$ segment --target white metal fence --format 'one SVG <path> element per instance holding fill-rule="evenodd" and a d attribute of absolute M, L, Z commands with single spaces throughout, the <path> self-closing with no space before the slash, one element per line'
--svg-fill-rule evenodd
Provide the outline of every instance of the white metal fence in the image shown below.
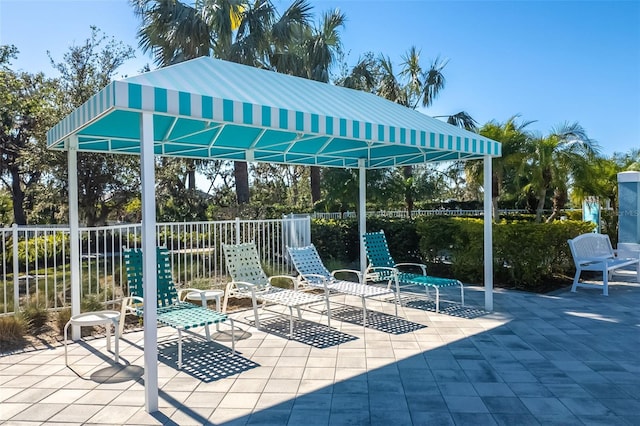
<path fill-rule="evenodd" d="M 222 286 L 227 280 L 222 251 L 222 243 L 232 244 L 248 242 L 255 242 L 265 267 L 270 272 L 277 273 L 290 272 L 285 259 L 286 245 L 295 246 L 310 243 L 310 216 L 291 215 L 282 219 L 272 220 L 241 220 L 181 223 L 161 223 L 157 225 L 157 244 L 169 248 L 174 272 L 174 278 L 179 285 Z M 0 315 L 16 312 L 27 303 L 36 303 L 47 308 L 54 309 L 70 306 L 69 227 L 23 226 L 14 225 L 10 228 L 0 228 L 2 251 L 0 259 L 1 286 L 0 297 Z M 128 224 L 102 227 L 80 228 L 81 269 L 80 273 L 81 295 L 83 299 L 90 297 L 102 303 L 109 304 L 121 298 L 126 280 L 121 248 L 139 247 L 141 243 L 141 224 Z"/>
<path fill-rule="evenodd" d="M 423 216 L 482 216 L 485 211 L 481 209 L 475 210 L 449 209 L 432 209 L 430 210 L 414 210 L 410 213 L 412 217 Z M 314 212 L 311 216 L 315 219 L 342 219 L 357 218 L 357 212 L 345 211 L 347 212 Z M 388 211 L 367 211 L 367 217 L 380 217 L 403 218 L 409 218 L 409 214 L 407 210 Z M 529 211 L 525 209 L 503 209 L 498 211 L 502 214 L 525 214 Z"/>

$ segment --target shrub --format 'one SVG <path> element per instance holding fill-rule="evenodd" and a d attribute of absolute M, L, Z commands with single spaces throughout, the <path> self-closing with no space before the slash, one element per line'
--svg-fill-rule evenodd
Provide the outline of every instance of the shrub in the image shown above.
<path fill-rule="evenodd" d="M 48 319 L 48 309 L 45 303 L 42 302 L 42 297 L 37 297 L 31 296 L 31 299 L 19 313 L 30 332 L 36 332 L 42 328 L 46 323 Z"/>
<path fill-rule="evenodd" d="M 547 281 L 557 275 L 566 274 L 573 266 L 567 240 L 585 232 L 591 232 L 593 228 L 592 223 L 573 221 L 556 221 L 551 223 L 513 222 L 502 221 L 493 225 L 494 261 L 494 271 L 496 283 L 527 290 L 537 290 Z M 463 281 L 474 283 L 482 282 L 484 271 L 484 252 L 483 219 L 434 218 L 421 221 L 418 225 L 421 250 L 429 260 L 437 260 L 434 254 L 449 250 L 453 275 Z"/>
<path fill-rule="evenodd" d="M 101 301 L 99 295 L 88 295 L 83 298 L 81 302 L 81 312 L 90 312 L 99 311 L 104 309 L 104 305 Z"/>
<path fill-rule="evenodd" d="M 0 317 L 0 352 L 4 352 L 12 347 L 24 345 L 25 341 L 24 336 L 27 330 L 27 326 L 21 316 L 17 315 L 7 316 Z"/>
<path fill-rule="evenodd" d="M 61 310 L 60 310 L 56 313 L 55 320 L 57 328 L 61 336 L 62 334 L 63 336 L 65 326 L 70 319 L 71 317 L 71 310 L 70 308 L 66 308 Z"/>
<path fill-rule="evenodd" d="M 350 219 L 346 220 L 337 220 L 315 219 L 311 221 L 311 232 L 313 243 L 316 247 L 320 256 L 325 263 L 334 261 L 339 264 L 346 265 L 357 263 L 360 256 L 360 238 L 357 220 Z M 384 230 L 392 254 L 398 253 L 400 257 L 395 261 L 402 262 L 414 262 L 422 259 L 415 222 L 408 219 L 367 218 L 367 230 L 373 232 Z"/>

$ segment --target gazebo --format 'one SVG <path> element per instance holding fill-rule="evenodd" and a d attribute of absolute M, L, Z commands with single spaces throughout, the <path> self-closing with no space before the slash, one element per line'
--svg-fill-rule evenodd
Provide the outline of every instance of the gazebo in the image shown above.
<path fill-rule="evenodd" d="M 111 83 L 51 129 L 47 136 L 49 148 L 68 151 L 71 248 L 72 315 L 80 312 L 80 263 L 78 210 L 77 151 L 84 151 L 140 155 L 142 180 L 142 245 L 144 252 L 145 295 L 156 294 L 156 252 L 145 248 L 155 247 L 155 156 L 170 156 L 200 159 L 219 159 L 358 169 L 360 186 L 359 201 L 364 212 L 366 170 L 445 161 L 484 159 L 484 262 L 485 310 L 493 310 L 493 285 L 491 215 L 491 158 L 501 156 L 501 144 L 371 94 L 206 57 L 202 57 Z M 146 411 L 153 412 L 158 410 L 157 331 L 155 327 L 144 327 L 144 343 Z M 145 324 L 156 324 L 156 304 L 150 303 L 144 311 Z M 359 230 L 362 235 L 366 229 L 365 215 L 359 214 Z M 365 262 L 364 249 L 361 243 L 361 263 Z M 75 329 L 74 339 L 80 335 Z"/>

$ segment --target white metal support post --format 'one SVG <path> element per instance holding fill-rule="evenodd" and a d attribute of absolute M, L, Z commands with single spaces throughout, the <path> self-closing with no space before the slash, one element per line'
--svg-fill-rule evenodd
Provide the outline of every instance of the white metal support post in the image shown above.
<path fill-rule="evenodd" d="M 493 311 L 493 254 L 492 231 L 493 218 L 492 217 L 492 158 L 486 154 L 483 161 L 484 165 L 484 201 L 483 205 L 484 209 L 484 280 L 485 302 L 485 310 L 490 312 Z"/>
<path fill-rule="evenodd" d="M 149 413 L 158 411 L 158 373 L 157 326 L 157 304 L 156 300 L 157 286 L 156 234 L 155 173 L 153 123 L 153 118 L 152 114 L 144 112 L 141 117 L 141 149 L 142 195 L 142 239 L 143 261 L 143 291 L 145 306 L 143 317 L 144 323 L 144 370 L 145 392 L 145 410 Z"/>
<path fill-rule="evenodd" d="M 358 159 L 359 181 L 359 210 L 358 215 L 360 246 L 360 269 L 363 275 L 367 267 L 366 254 L 363 237 L 366 232 L 366 178 L 365 159 Z"/>
<path fill-rule="evenodd" d="M 80 314 L 81 297 L 80 280 L 80 269 L 81 265 L 80 260 L 79 223 L 78 200 L 78 175 L 77 160 L 78 136 L 74 135 L 68 139 L 68 164 L 69 218 L 70 260 L 70 276 L 71 298 L 71 315 L 74 316 Z M 72 328 L 72 340 L 78 340 L 81 338 L 80 327 L 75 324 Z"/>

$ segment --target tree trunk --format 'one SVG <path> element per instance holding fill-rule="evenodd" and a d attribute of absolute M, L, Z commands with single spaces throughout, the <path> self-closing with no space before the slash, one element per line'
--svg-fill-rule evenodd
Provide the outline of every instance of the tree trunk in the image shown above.
<path fill-rule="evenodd" d="M 414 207 L 413 186 L 412 184 L 413 172 L 412 166 L 403 166 L 403 176 L 405 180 L 405 201 L 408 213 L 409 218 L 411 218 Z"/>
<path fill-rule="evenodd" d="M 26 218 L 24 208 L 24 203 L 25 195 L 22 189 L 20 176 L 18 167 L 14 165 L 10 166 L 10 170 L 12 178 L 12 197 L 13 203 L 14 223 L 21 225 L 27 225 Z"/>
<path fill-rule="evenodd" d="M 494 221 L 498 221 L 500 215 L 499 213 L 498 202 L 500 195 L 500 184 L 499 177 L 496 173 L 492 173 L 492 201 L 493 215 Z"/>
<path fill-rule="evenodd" d="M 550 223 L 559 215 L 561 210 L 565 207 L 566 203 L 568 197 L 567 196 L 566 191 L 557 188 L 554 190 L 553 201 L 553 208 L 552 213 L 545 223 Z"/>
<path fill-rule="evenodd" d="M 234 161 L 234 174 L 237 200 L 238 204 L 248 204 L 250 199 L 248 176 L 248 166 L 246 162 L 238 161 Z"/>
<path fill-rule="evenodd" d="M 539 193 L 538 205 L 536 209 L 536 223 L 540 223 L 542 222 L 542 218 L 544 207 L 546 196 L 546 190 L 547 189 L 543 190 Z"/>
<path fill-rule="evenodd" d="M 310 179 L 311 191 L 312 205 L 315 205 L 316 202 L 320 201 L 321 197 L 321 182 L 320 167 L 316 166 L 310 166 Z"/>

